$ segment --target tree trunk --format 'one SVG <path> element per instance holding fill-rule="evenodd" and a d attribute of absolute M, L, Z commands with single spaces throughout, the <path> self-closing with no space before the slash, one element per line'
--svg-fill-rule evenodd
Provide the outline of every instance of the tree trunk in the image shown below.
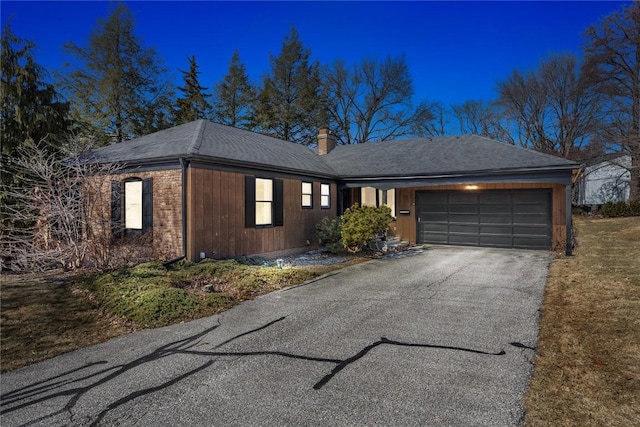
<path fill-rule="evenodd" d="M 640 201 L 640 150 L 636 150 L 631 154 L 630 189 L 630 194 L 629 201 Z"/>

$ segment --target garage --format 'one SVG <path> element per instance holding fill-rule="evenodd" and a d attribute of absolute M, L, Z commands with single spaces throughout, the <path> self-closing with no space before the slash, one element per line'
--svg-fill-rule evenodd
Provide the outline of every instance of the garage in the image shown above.
<path fill-rule="evenodd" d="M 551 202 L 552 198 L 551 190 L 543 189 L 521 190 L 450 191 L 416 191 L 417 243 L 423 243 L 531 249 L 550 249 L 552 236 Z"/>

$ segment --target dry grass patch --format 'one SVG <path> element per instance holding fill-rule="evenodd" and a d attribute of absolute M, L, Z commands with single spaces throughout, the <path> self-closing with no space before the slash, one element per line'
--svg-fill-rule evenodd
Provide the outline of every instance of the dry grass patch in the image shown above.
<path fill-rule="evenodd" d="M 0 284 L 1 317 L 0 324 L 0 370 L 4 372 L 24 366 L 70 351 L 86 346 L 99 343 L 132 330 L 132 326 L 104 315 L 93 301 L 79 288 L 74 284 L 73 277 L 63 273 L 50 273 L 43 275 L 3 275 Z"/>
<path fill-rule="evenodd" d="M 535 360 L 535 372 L 525 399 L 527 413 L 525 422 L 526 426 L 637 426 L 640 419 L 640 217 L 610 219 L 589 219 L 579 218 L 575 221 L 578 245 L 574 257 L 557 259 L 552 263 L 542 310 L 538 354 Z"/>

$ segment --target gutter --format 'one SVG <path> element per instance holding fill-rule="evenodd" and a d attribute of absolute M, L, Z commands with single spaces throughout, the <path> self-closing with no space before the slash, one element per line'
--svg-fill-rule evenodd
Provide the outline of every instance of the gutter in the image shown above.
<path fill-rule="evenodd" d="M 170 167 L 175 164 L 176 160 L 180 161 L 181 165 L 183 161 L 190 162 L 196 162 L 208 165 L 220 167 L 244 169 L 248 171 L 258 170 L 297 176 L 311 177 L 321 179 L 336 180 L 341 178 L 336 173 L 331 171 L 324 172 L 312 171 L 258 163 L 253 162 L 199 155 L 188 155 L 181 157 L 169 156 L 146 159 L 127 160 L 127 168 L 135 169 L 147 167 L 154 170 L 158 167 Z M 124 160 L 115 160 L 116 163 Z"/>
<path fill-rule="evenodd" d="M 348 181 L 374 181 L 397 180 L 434 179 L 474 177 L 492 175 L 507 175 L 520 173 L 531 174 L 549 172 L 558 172 L 578 169 L 582 166 L 579 164 L 568 165 L 563 165 L 538 167 L 503 169 L 478 170 L 463 172 L 455 172 L 435 174 L 385 175 L 381 174 L 377 175 L 343 176 L 339 176 L 339 180 Z"/>

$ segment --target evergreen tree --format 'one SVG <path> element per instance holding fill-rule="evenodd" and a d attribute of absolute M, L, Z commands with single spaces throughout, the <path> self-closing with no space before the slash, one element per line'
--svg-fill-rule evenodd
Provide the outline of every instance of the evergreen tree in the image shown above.
<path fill-rule="evenodd" d="M 175 126 L 175 114 L 172 108 L 174 96 L 174 90 L 172 84 L 167 82 L 165 88 L 160 90 L 155 99 L 150 100 L 146 103 L 142 103 L 134 108 L 132 124 L 133 134 L 137 136 L 150 134 L 157 131 Z"/>
<path fill-rule="evenodd" d="M 310 50 L 304 47 L 299 39 L 297 31 L 292 27 L 290 34 L 285 37 L 279 57 L 270 56 L 271 72 L 263 78 L 263 84 L 258 93 L 257 99 L 253 109 L 253 124 L 256 130 L 284 140 L 306 144 L 314 143 L 318 128 L 326 124 L 321 93 L 321 82 L 318 62 L 310 63 Z"/>
<path fill-rule="evenodd" d="M 62 101 L 54 86 L 44 81 L 47 72 L 34 60 L 33 51 L 35 46 L 32 42 L 24 40 L 13 34 L 8 23 L 2 31 L 1 52 L 1 72 L 0 95 L 1 100 L 0 123 L 0 157 L 1 181 L 3 185 L 14 184 L 19 177 L 15 174 L 12 165 L 21 147 L 27 143 L 39 144 L 44 141 L 51 150 L 61 144 L 69 126 L 69 105 Z"/>
<path fill-rule="evenodd" d="M 160 79 L 165 70 L 159 65 L 158 56 L 154 50 L 143 46 L 141 40 L 135 35 L 133 15 L 124 3 L 117 3 L 112 13 L 105 19 L 101 19 L 90 35 L 88 47 L 80 47 L 71 42 L 65 46 L 66 51 L 77 60 L 63 80 L 63 85 L 68 92 L 78 117 L 103 134 L 111 141 L 119 142 L 162 127 L 158 122 L 158 116 L 166 116 L 169 106 L 166 102 L 169 97 L 170 86 Z"/>
<path fill-rule="evenodd" d="M 233 55 L 230 62 L 228 72 L 225 76 L 223 81 L 214 86 L 214 109 L 213 116 L 215 121 L 219 123 L 235 127 L 248 129 L 250 126 L 250 115 L 251 107 L 255 100 L 255 90 L 250 83 L 247 75 L 245 66 L 241 63 L 238 51 L 236 50 Z"/>
<path fill-rule="evenodd" d="M 178 87 L 178 90 L 182 92 L 183 96 L 177 99 L 176 104 L 177 108 L 176 113 L 176 124 L 181 124 L 200 119 L 204 119 L 209 117 L 211 106 L 206 99 L 212 95 L 206 93 L 207 88 L 201 86 L 198 80 L 198 67 L 195 56 L 188 58 L 190 65 L 189 71 L 180 70 L 183 75 L 184 87 Z"/>

